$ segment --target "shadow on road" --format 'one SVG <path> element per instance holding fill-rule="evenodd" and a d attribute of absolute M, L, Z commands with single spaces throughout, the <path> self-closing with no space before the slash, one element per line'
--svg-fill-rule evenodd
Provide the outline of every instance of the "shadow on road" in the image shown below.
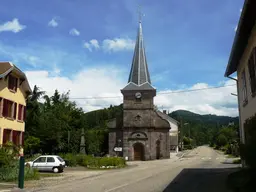
<path fill-rule="evenodd" d="M 227 192 L 232 191 L 227 188 L 226 181 L 229 174 L 234 172 L 238 170 L 238 168 L 221 168 L 211 169 L 207 168 L 203 169 L 199 168 L 194 168 L 196 169 L 183 169 L 177 177 L 165 188 L 163 192 Z"/>

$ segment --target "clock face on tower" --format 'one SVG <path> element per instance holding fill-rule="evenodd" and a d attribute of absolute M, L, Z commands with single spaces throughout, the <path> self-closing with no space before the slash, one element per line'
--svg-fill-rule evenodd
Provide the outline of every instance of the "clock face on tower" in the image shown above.
<path fill-rule="evenodd" d="M 136 98 L 139 99 L 140 99 L 142 95 L 141 94 L 140 92 L 137 92 L 135 95 Z"/>

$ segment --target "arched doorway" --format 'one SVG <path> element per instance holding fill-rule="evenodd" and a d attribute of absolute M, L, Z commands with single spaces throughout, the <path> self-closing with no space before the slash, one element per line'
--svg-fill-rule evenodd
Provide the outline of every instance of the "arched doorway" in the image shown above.
<path fill-rule="evenodd" d="M 134 149 L 134 160 L 140 161 L 144 160 L 144 147 L 142 143 L 135 143 L 133 147 Z"/>
<path fill-rule="evenodd" d="M 156 143 L 156 159 L 160 159 L 160 140 L 157 140 Z"/>

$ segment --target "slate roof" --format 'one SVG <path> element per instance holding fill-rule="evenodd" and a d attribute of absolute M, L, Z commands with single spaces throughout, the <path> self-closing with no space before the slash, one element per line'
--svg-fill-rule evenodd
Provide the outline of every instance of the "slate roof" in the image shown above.
<path fill-rule="evenodd" d="M 168 115 L 158 110 L 156 111 L 158 115 L 162 117 L 162 118 L 166 120 L 171 124 L 179 125 L 178 124 L 180 123 L 178 121 L 172 118 Z"/>
<path fill-rule="evenodd" d="M 129 88 L 129 83 L 133 83 L 135 85 L 140 86 L 143 84 L 147 83 L 147 84 L 151 85 L 151 83 L 150 76 L 148 68 L 146 56 L 145 52 L 143 36 L 142 31 L 142 25 L 140 21 L 138 31 L 136 43 L 133 57 L 132 64 L 128 81 L 128 84 L 126 89 Z M 155 89 L 151 86 L 150 88 L 151 89 Z M 147 85 L 148 89 L 150 87 Z M 134 86 L 130 88 L 135 88 Z"/>
<path fill-rule="evenodd" d="M 136 83 L 131 82 L 127 84 L 123 89 L 124 90 L 150 90 L 155 89 L 152 85 L 147 82 L 143 84 L 139 85 L 134 84 Z"/>

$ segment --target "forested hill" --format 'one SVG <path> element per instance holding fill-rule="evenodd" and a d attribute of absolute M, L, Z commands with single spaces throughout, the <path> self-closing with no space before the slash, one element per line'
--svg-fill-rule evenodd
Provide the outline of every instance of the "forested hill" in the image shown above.
<path fill-rule="evenodd" d="M 234 124 L 238 124 L 239 120 L 239 118 L 237 117 L 221 116 L 209 114 L 207 115 L 202 115 L 194 113 L 189 111 L 183 110 L 178 110 L 170 113 L 169 116 L 179 121 L 182 119 L 182 121 L 189 123 L 189 122 L 198 123 L 209 125 L 214 125 L 225 126 L 229 124 L 230 123 L 234 122 Z"/>
<path fill-rule="evenodd" d="M 218 147 L 224 146 L 228 143 L 235 141 L 233 140 L 238 140 L 239 136 L 239 131 L 238 125 L 239 121 L 238 117 L 233 117 L 213 115 L 209 114 L 210 115 L 202 115 L 194 113 L 189 111 L 183 110 L 176 110 L 168 115 L 180 122 L 179 131 L 180 129 L 180 136 L 184 137 L 185 141 L 189 141 L 188 138 L 192 139 L 194 145 L 210 144 L 214 146 L 220 146 Z"/>

